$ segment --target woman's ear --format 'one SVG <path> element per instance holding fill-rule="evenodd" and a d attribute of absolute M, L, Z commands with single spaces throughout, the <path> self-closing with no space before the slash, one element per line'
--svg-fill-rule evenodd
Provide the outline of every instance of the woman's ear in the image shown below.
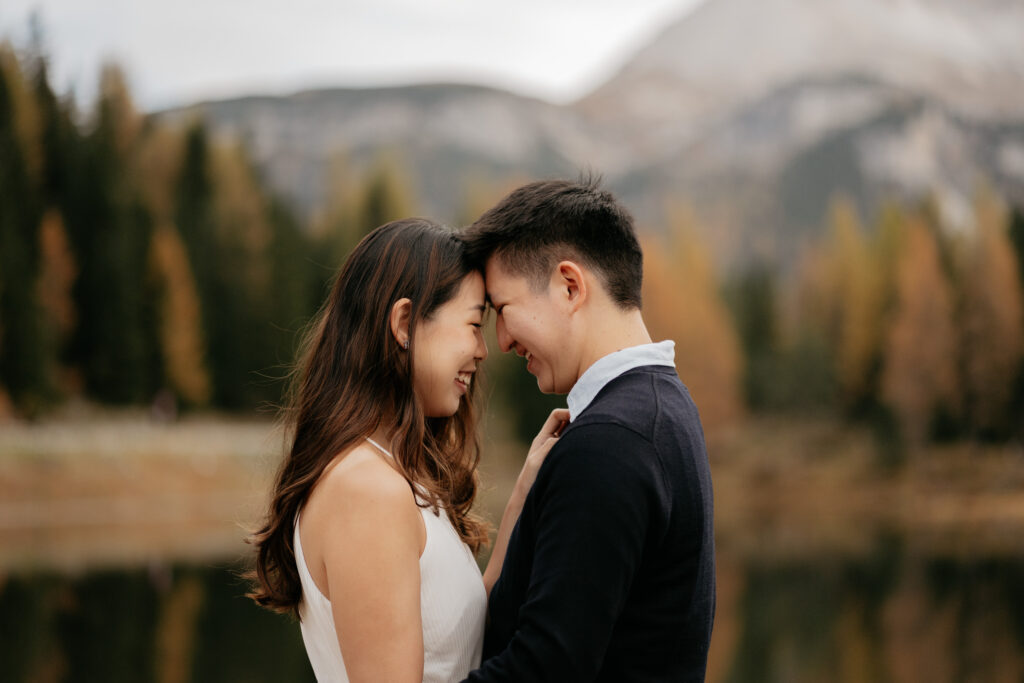
<path fill-rule="evenodd" d="M 411 300 L 407 298 L 402 298 L 395 302 L 392 307 L 390 315 L 389 323 L 392 334 L 398 344 L 404 349 L 408 349 L 410 345 L 409 329 L 409 325 L 411 314 Z"/>

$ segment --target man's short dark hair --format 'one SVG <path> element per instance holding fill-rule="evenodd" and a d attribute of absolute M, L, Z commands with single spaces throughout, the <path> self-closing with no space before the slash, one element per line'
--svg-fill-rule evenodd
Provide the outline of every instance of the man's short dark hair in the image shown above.
<path fill-rule="evenodd" d="M 545 287 L 556 264 L 562 260 L 574 260 L 594 270 L 612 299 L 623 309 L 641 308 L 642 254 L 631 215 L 609 192 L 599 189 L 599 178 L 588 177 L 576 182 L 556 180 L 534 182 L 516 189 L 483 215 L 462 233 L 469 256 L 482 269 L 493 255 L 509 272 L 527 277 L 537 290 Z"/>

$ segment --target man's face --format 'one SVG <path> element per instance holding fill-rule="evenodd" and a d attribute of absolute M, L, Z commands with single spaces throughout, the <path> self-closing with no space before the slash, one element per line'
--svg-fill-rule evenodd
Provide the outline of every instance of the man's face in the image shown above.
<path fill-rule="evenodd" d="M 567 394 L 578 378 L 574 351 L 568 333 L 568 310 L 559 296 L 559 289 L 550 283 L 541 291 L 536 291 L 527 277 L 510 272 L 493 256 L 486 265 L 486 291 L 495 311 L 497 340 L 503 352 L 513 351 L 527 359 L 527 370 L 535 376 L 541 393 Z"/>

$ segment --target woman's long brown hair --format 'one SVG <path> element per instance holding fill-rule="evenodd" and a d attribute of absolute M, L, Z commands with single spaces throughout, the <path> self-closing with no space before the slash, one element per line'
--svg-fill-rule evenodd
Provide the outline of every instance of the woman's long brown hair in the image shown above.
<path fill-rule="evenodd" d="M 256 548 L 253 599 L 264 607 L 297 615 L 302 593 L 293 546 L 294 522 L 328 464 L 349 447 L 381 428 L 391 435 L 395 461 L 411 487 L 419 487 L 428 504 L 445 510 L 463 541 L 476 553 L 487 538 L 487 526 L 469 513 L 477 491 L 479 452 L 472 398 L 476 381 L 453 417 L 426 418 L 413 390 L 413 353 L 401 348 L 389 329 L 392 305 L 402 297 L 412 300 L 409 334 L 414 345 L 417 324 L 455 296 L 464 278 L 473 270 L 465 257 L 463 245 L 452 233 L 429 220 L 414 218 L 384 224 L 365 237 L 347 259 L 325 303 L 306 336 L 284 416 L 292 446 L 279 470 L 265 522 L 251 539 Z"/>

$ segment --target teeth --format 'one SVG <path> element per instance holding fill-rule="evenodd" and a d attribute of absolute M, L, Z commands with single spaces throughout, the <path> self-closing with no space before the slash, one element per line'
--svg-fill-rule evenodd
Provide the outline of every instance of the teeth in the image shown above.
<path fill-rule="evenodd" d="M 533 357 L 531 352 L 527 351 L 525 355 L 527 362 L 528 362 L 533 359 L 531 358 Z"/>
<path fill-rule="evenodd" d="M 464 383 L 467 387 L 470 386 L 472 379 L 472 375 L 469 373 L 459 373 L 459 380 Z"/>

